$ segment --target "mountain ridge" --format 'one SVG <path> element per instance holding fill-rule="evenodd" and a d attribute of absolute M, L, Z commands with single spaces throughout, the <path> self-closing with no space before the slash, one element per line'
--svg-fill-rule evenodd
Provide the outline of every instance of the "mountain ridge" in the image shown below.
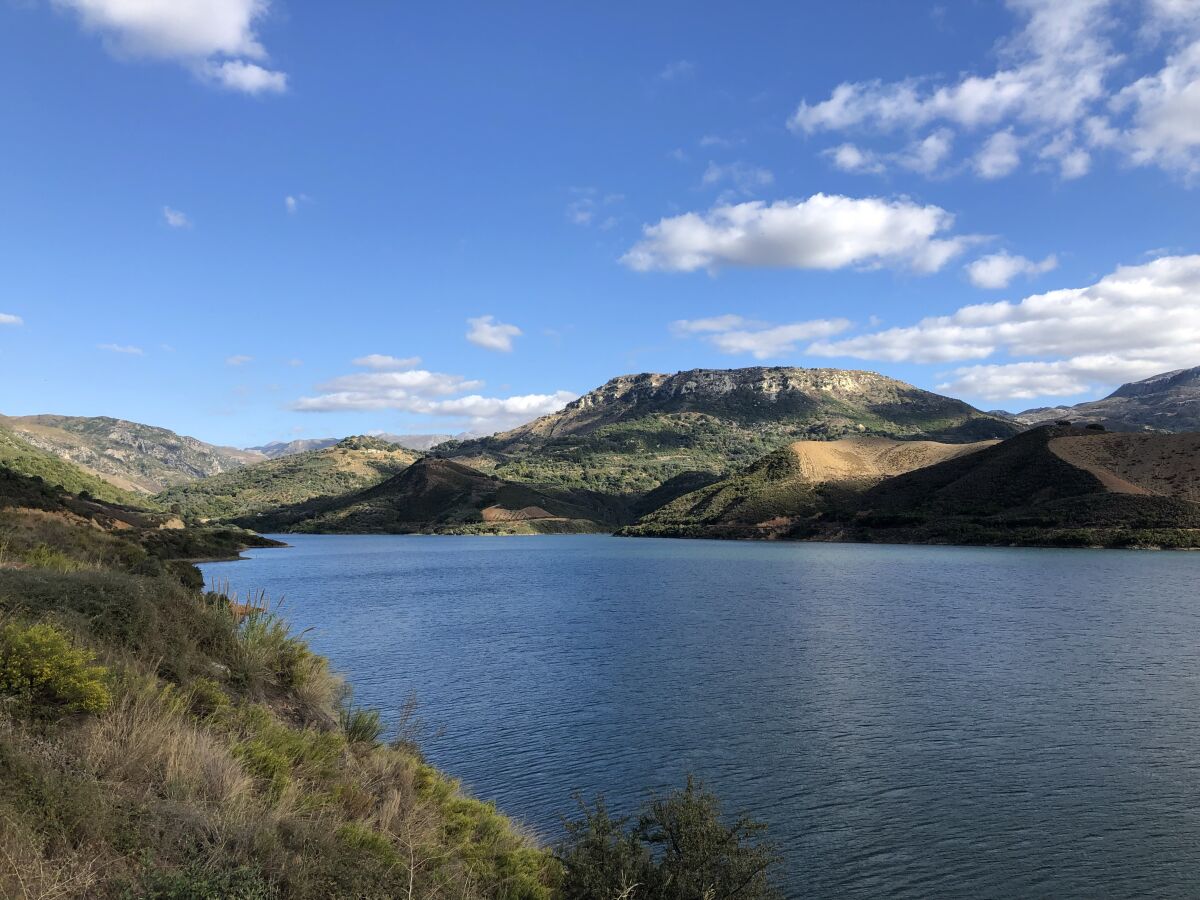
<path fill-rule="evenodd" d="M 1200 430 L 1200 366 L 1157 374 L 1142 380 L 1123 384 L 1104 398 L 1068 406 L 1034 408 L 1015 415 L 1016 420 L 1028 426 L 1053 421 L 1063 421 L 1101 424 L 1110 430 L 1127 431 L 1147 430 L 1176 433 Z"/>

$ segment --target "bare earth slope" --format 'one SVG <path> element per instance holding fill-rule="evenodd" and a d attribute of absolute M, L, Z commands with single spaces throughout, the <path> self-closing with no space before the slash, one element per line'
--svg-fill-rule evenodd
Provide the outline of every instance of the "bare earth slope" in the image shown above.
<path fill-rule="evenodd" d="M 636 525 L 624 531 L 629 534 L 659 535 L 770 537 L 792 528 L 799 521 L 817 516 L 883 479 L 990 447 L 995 441 L 955 444 L 926 441 L 904 441 L 874 437 L 854 437 L 833 441 L 799 441 L 777 451 L 742 471 L 679 497 L 642 517 Z"/>

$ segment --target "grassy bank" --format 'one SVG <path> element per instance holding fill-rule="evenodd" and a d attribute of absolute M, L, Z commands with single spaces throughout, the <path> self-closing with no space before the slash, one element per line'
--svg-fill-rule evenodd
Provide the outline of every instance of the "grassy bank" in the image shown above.
<path fill-rule="evenodd" d="M 767 874 L 778 858 L 745 818 L 726 825 L 715 797 L 690 780 L 683 791 L 651 801 L 637 820 L 614 819 L 600 800 L 567 825 L 559 845 L 548 849 L 488 803 L 468 796 L 453 779 L 427 763 L 409 737 L 390 738 L 378 711 L 356 707 L 346 686 L 288 625 L 266 596 L 237 598 L 204 589 L 193 560 L 227 556 L 246 546 L 273 543 L 237 528 L 176 528 L 168 516 L 82 498 L 0 469 L 0 896 L 7 898 L 161 898 L 165 900 L 267 900 L 271 898 L 424 898 L 428 900 L 777 900 Z"/>
<path fill-rule="evenodd" d="M 454 781 L 424 762 L 415 746 L 386 740 L 378 713 L 354 708 L 344 686 L 263 598 L 238 600 L 200 590 L 197 570 L 179 560 L 229 553 L 236 532 L 123 528 L 112 532 L 67 509 L 7 508 L 0 514 L 0 897 L 81 897 L 243 898 L 308 897 L 550 898 L 561 869 L 552 856 L 492 806 L 465 795 Z"/>

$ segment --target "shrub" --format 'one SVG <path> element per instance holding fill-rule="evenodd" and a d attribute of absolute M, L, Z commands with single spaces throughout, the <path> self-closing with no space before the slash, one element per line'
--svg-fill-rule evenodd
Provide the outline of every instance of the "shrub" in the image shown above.
<path fill-rule="evenodd" d="M 211 871 L 195 862 L 181 869 L 169 870 L 150 867 L 142 876 L 140 890 L 128 892 L 126 896 L 147 900 L 271 900 L 279 896 L 278 890 L 256 870 L 243 866 L 227 870 Z"/>
<path fill-rule="evenodd" d="M 83 564 L 59 550 L 52 548 L 45 544 L 40 544 L 22 554 L 23 560 L 26 564 L 34 568 L 48 569 L 60 572 L 72 572 L 83 568 Z"/>
<path fill-rule="evenodd" d="M 779 860 L 774 847 L 754 841 L 766 826 L 742 817 L 729 826 L 722 822 L 718 799 L 690 775 L 683 790 L 650 800 L 632 829 L 628 819 L 613 819 L 600 797 L 592 808 L 580 801 L 583 819 L 566 822 L 566 836 L 557 852 L 564 869 L 562 893 L 567 900 L 612 900 L 615 896 L 644 900 L 691 900 L 697 898 L 752 900 L 774 900 L 783 896 L 767 877 Z"/>
<path fill-rule="evenodd" d="M 90 653 L 74 645 L 66 633 L 50 624 L 21 625 L 10 623 L 0 627 L 0 692 L 12 696 L 23 713 L 30 716 L 49 718 L 72 712 L 101 712 L 109 706 L 112 699 L 106 683 L 107 672 L 103 667 L 95 665 Z"/>
<path fill-rule="evenodd" d="M 360 708 L 346 705 L 341 711 L 339 718 L 339 723 L 348 741 L 352 744 L 365 744 L 373 747 L 378 745 L 385 729 L 380 712 L 375 709 Z"/>

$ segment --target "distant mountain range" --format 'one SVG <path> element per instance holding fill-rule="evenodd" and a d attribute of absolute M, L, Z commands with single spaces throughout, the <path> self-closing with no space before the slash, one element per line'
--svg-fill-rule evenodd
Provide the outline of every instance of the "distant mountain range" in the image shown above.
<path fill-rule="evenodd" d="M 103 501 L 147 506 L 194 521 L 218 521 L 269 531 L 514 533 L 619 530 L 624 534 L 988 543 L 1170 543 L 1193 527 L 1200 453 L 1197 435 L 1156 433 L 1200 428 L 1200 367 L 1126 385 L 1101 401 L 1013 415 L 981 412 L 967 404 L 873 373 L 840 369 L 755 368 L 621 376 L 554 413 L 490 438 L 449 439 L 444 435 L 382 435 L 277 442 L 246 450 L 215 446 L 162 429 L 116 419 L 51 416 L 0 418 L 0 468 Z"/>
<path fill-rule="evenodd" d="M 1124 384 L 1106 398 L 1065 407 L 1051 407 L 1030 409 L 1013 417 L 1017 422 L 1028 425 L 1057 421 L 1103 424 L 1108 430 L 1125 431 L 1158 431 L 1170 433 L 1200 431 L 1200 366 L 1161 374 L 1141 381 Z"/>
<path fill-rule="evenodd" d="M 251 452 L 255 452 L 271 459 L 327 448 L 338 444 L 341 438 L 327 437 L 329 438 L 301 439 L 285 442 L 278 441 L 255 447 L 245 448 Z M 410 450 L 423 451 L 429 450 L 440 444 L 453 439 L 453 435 L 443 434 L 395 434 L 376 432 L 370 436 L 389 443 L 398 445 Z"/>

